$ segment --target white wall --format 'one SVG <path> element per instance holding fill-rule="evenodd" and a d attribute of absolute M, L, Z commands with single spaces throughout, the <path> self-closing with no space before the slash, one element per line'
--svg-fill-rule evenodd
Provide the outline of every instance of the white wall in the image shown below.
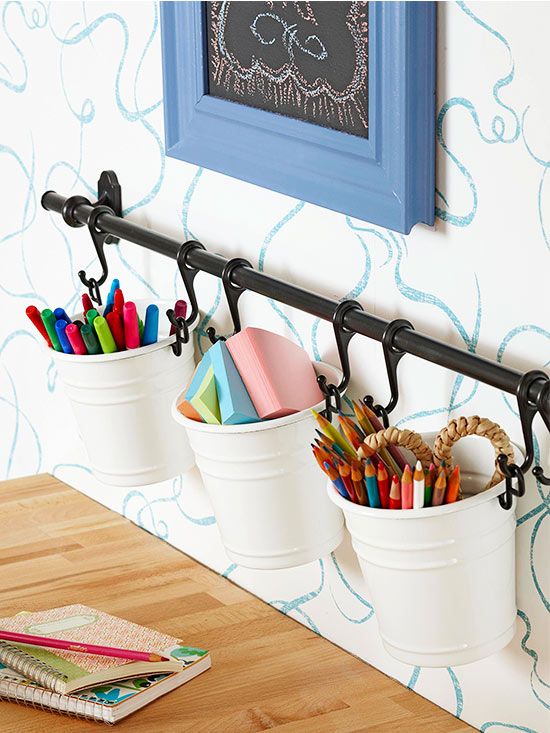
<path fill-rule="evenodd" d="M 411 668 L 392 660 L 382 649 L 373 612 L 353 554 L 347 545 L 318 563 L 287 571 L 263 573 L 234 568 L 224 555 L 211 510 L 195 474 L 135 491 L 109 489 L 93 481 L 54 367 L 23 314 L 27 304 L 73 307 L 80 291 L 76 270 L 96 267 L 86 231 L 65 228 L 60 218 L 39 208 L 43 190 L 92 194 L 99 171 L 111 167 L 119 173 L 128 218 L 180 238 L 192 236 L 225 255 L 242 255 L 269 272 L 337 298 L 350 294 L 379 316 L 410 318 L 418 328 L 456 345 L 521 369 L 547 366 L 550 355 L 547 285 L 549 272 L 550 181 L 545 178 L 550 159 L 547 29 L 550 23 L 550 4 L 521 2 L 439 4 L 438 151 L 438 217 L 435 229 L 419 226 L 407 237 L 164 157 L 158 8 L 150 2 L 8 3 L 3 5 L 0 29 L 0 361 L 0 475 L 3 479 L 47 470 L 221 572 L 266 600 L 484 731 L 543 731 L 548 720 L 548 602 L 548 490 L 531 482 L 518 509 L 518 634 L 510 646 L 494 657 L 469 666 L 439 670 Z M 517 441 L 521 436 L 513 398 L 408 356 L 400 366 L 402 397 L 394 420 L 420 430 L 439 429 L 451 415 L 482 413 L 501 423 Z M 133 297 L 184 294 L 173 263 L 124 243 L 108 251 L 111 271 Z M 269 326 L 301 341 L 316 358 L 337 359 L 330 325 L 248 294 L 242 298 L 245 323 Z M 357 337 L 351 345 L 355 393 L 372 392 L 382 400 L 387 396 L 380 345 Z M 201 274 L 202 336 L 211 319 L 222 328 L 230 329 L 218 282 Z M 548 468 L 548 437 L 537 420 L 538 448 Z"/>

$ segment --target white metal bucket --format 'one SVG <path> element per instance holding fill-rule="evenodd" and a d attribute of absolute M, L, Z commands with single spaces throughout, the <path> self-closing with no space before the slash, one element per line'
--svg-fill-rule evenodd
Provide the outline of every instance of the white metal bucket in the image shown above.
<path fill-rule="evenodd" d="M 192 326 L 189 342 L 183 345 L 182 355 L 178 358 L 173 354 L 171 346 L 176 336 L 168 336 L 170 325 L 167 318 L 161 315 L 174 304 L 167 301 L 159 301 L 159 341 L 149 346 L 117 353 L 80 356 L 51 351 L 73 411 L 88 454 L 91 469 L 98 479 L 106 484 L 117 486 L 139 486 L 171 478 L 194 466 L 194 458 L 184 429 L 174 425 L 170 415 L 171 404 L 178 393 L 190 378 L 194 369 Z M 149 301 L 136 301 L 137 309 L 143 316 Z M 73 316 L 83 320 L 83 315 Z"/>
<path fill-rule="evenodd" d="M 327 493 L 335 504 L 344 511 L 347 526 L 374 604 L 380 634 L 385 648 L 393 657 L 408 664 L 431 667 L 445 667 L 471 663 L 495 653 L 507 645 L 514 636 L 516 613 L 515 577 L 515 503 L 508 512 L 499 506 L 498 495 L 504 491 L 504 482 L 487 491 L 481 491 L 493 473 L 485 448 L 490 444 L 480 438 L 467 438 L 452 446 L 454 462 L 460 464 L 463 492 L 469 497 L 453 504 L 413 510 L 395 510 L 373 509 L 354 504 L 341 497 L 330 482 Z M 427 443 L 432 446 L 435 434 L 424 436 Z"/>
<path fill-rule="evenodd" d="M 175 420 L 186 428 L 193 451 L 212 505 L 227 554 L 235 563 L 252 569 L 278 569 L 298 566 L 327 555 L 342 542 L 344 531 L 343 517 L 340 510 L 330 502 L 326 494 L 324 477 L 311 454 L 310 444 L 314 438 L 316 423 L 309 409 L 278 419 L 241 425 L 210 425 L 188 419 L 177 410 L 179 399 L 174 402 L 172 413 Z M 315 363 L 316 374 L 325 374 L 329 383 L 339 383 L 341 372 L 330 365 Z M 321 403 L 315 408 L 322 409 L 325 403 Z"/>

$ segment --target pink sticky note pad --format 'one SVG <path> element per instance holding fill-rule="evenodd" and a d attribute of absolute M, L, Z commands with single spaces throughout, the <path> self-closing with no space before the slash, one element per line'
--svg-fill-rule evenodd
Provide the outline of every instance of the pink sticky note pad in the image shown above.
<path fill-rule="evenodd" d="M 306 351 L 293 342 L 283 336 L 258 328 L 247 327 L 227 340 L 226 344 L 260 419 L 271 419 L 281 417 L 307 409 L 322 401 L 323 396 L 318 386 L 314 369 L 310 358 Z"/>

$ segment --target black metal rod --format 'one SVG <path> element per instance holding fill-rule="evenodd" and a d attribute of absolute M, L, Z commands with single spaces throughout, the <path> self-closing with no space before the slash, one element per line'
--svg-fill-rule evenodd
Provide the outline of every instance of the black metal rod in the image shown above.
<path fill-rule="evenodd" d="M 403 329 L 396 333 L 394 343 L 398 349 L 511 394 L 516 394 L 523 373 L 519 371 L 447 344 L 415 330 Z M 313 315 L 327 321 L 331 321 L 338 302 L 247 267 L 235 267 L 232 278 L 237 285 Z M 96 226 L 103 232 L 134 243 L 175 260 L 182 242 L 142 227 L 120 217 L 104 213 L 97 217 Z M 388 321 L 359 310 L 350 310 L 344 317 L 344 327 L 380 342 Z M 192 267 L 220 278 L 227 260 L 223 257 L 198 248 L 189 252 L 188 262 Z M 529 391 L 529 400 L 536 405 L 547 425 L 550 420 L 550 390 L 545 390 L 545 380 L 533 381 Z M 61 213 L 67 198 L 55 192 L 49 191 L 42 196 L 42 205 L 45 209 Z M 86 224 L 94 206 L 82 203 L 73 209 L 73 217 L 82 224 Z"/>

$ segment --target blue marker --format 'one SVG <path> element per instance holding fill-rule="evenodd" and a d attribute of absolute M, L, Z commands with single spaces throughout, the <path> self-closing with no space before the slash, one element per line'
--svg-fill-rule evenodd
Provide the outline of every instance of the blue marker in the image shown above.
<path fill-rule="evenodd" d="M 74 352 L 66 334 L 65 330 L 68 324 L 65 320 L 61 319 L 56 321 L 55 325 L 55 329 L 60 342 L 61 346 L 63 352 L 69 354 L 73 354 Z"/>
<path fill-rule="evenodd" d="M 71 320 L 67 315 L 64 309 L 60 307 L 54 310 L 54 315 L 56 319 L 56 321 L 63 320 L 70 324 Z"/>
<path fill-rule="evenodd" d="M 110 290 L 108 294 L 105 306 L 103 313 L 103 317 L 105 317 L 112 311 L 114 304 L 114 294 L 116 290 L 120 288 L 119 279 L 115 278 L 112 282 Z"/>
<path fill-rule="evenodd" d="M 158 338 L 159 311 L 158 306 L 154 304 L 149 304 L 146 310 L 145 320 L 142 339 L 141 340 L 141 345 L 144 346 L 152 344 L 157 342 Z"/>

